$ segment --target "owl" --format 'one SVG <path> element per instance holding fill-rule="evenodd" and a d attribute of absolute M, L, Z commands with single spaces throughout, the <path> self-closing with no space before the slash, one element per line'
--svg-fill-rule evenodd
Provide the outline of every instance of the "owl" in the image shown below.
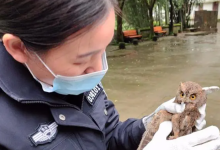
<path fill-rule="evenodd" d="M 172 114 L 164 110 L 162 110 L 155 114 L 150 122 L 147 126 L 147 130 L 145 132 L 143 136 L 140 144 L 138 148 L 138 150 L 142 150 L 152 139 L 154 135 L 157 131 L 159 128 L 159 126 L 162 122 L 167 121 L 172 121 L 173 127 L 171 134 L 168 137 L 169 140 L 177 138 L 191 133 L 195 131 L 196 129 L 195 127 L 196 121 L 200 116 L 199 108 L 205 104 L 206 104 L 207 96 L 206 98 L 206 93 L 199 84 L 190 81 L 183 83 L 180 84 L 180 85 L 177 91 L 177 92 L 174 103 L 178 103 L 179 104 L 185 103 L 185 111 L 179 114 Z"/>
<path fill-rule="evenodd" d="M 185 103 L 186 105 L 184 112 L 180 114 L 173 114 L 172 119 L 173 129 L 172 136 L 169 137 L 169 139 L 174 139 L 191 133 L 196 130 L 195 126 L 197 118 L 198 120 L 200 116 L 199 108 L 206 104 L 207 98 L 206 93 L 199 84 L 192 82 L 184 82 L 186 83 L 181 83 L 181 84 L 177 92 L 176 98 L 174 102 L 175 103 L 182 104 L 180 103 Z"/>

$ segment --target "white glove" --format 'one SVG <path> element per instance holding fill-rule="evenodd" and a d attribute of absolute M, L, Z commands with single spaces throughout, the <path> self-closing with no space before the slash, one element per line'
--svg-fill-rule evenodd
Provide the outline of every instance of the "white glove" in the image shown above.
<path fill-rule="evenodd" d="M 172 99 L 164 103 L 158 107 L 155 111 L 155 113 L 159 112 L 161 110 L 165 110 L 171 113 L 182 113 L 185 109 L 185 105 L 184 103 L 180 104 L 174 103 L 175 99 L 175 98 Z"/>
<path fill-rule="evenodd" d="M 175 100 L 175 98 L 172 99 L 166 102 L 159 106 L 153 114 L 154 114 L 160 111 L 161 110 L 165 110 L 171 113 L 182 113 L 185 109 L 185 105 L 184 103 L 180 104 L 173 103 Z M 201 115 L 201 117 L 196 121 L 196 125 L 195 125 L 198 130 L 201 130 L 206 124 L 205 118 L 206 114 L 206 104 L 204 104 L 200 109 L 199 107 L 199 111 Z M 205 90 L 206 94 L 210 94 L 215 91 L 220 89 L 218 88 L 220 87 L 214 86 L 210 86 L 212 87 L 204 87 L 203 90 Z"/>
<path fill-rule="evenodd" d="M 219 129 L 216 127 L 212 126 L 203 130 L 196 132 L 193 133 L 189 135 L 185 136 L 172 140 L 167 140 L 167 136 L 171 133 L 172 129 L 172 122 L 168 121 L 162 123 L 161 124 L 158 131 L 155 135 L 152 140 L 143 150 L 218 150 L 220 147 L 220 142 Z"/>
<path fill-rule="evenodd" d="M 203 90 L 205 90 L 206 94 L 210 94 L 214 92 L 215 91 L 219 90 L 220 88 L 217 86 L 212 86 L 210 87 L 203 87 Z"/>

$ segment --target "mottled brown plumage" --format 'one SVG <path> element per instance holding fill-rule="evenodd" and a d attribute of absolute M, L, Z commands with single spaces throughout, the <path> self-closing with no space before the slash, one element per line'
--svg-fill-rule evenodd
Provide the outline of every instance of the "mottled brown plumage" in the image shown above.
<path fill-rule="evenodd" d="M 195 125 L 196 121 L 200 116 L 200 114 L 198 108 L 199 108 L 205 104 L 207 99 L 206 97 L 206 93 L 205 92 L 199 84 L 193 82 L 187 81 L 189 82 L 182 83 L 180 84 L 174 103 L 178 103 L 180 104 L 184 102 L 186 105 L 184 112 L 180 114 L 171 114 L 164 110 L 159 111 L 158 113 L 154 115 L 150 123 L 148 123 L 147 128 L 147 129 L 144 134 L 140 144 L 138 148 L 138 150 L 142 150 L 152 139 L 154 135 L 158 130 L 161 123 L 165 121 L 172 121 L 173 127 L 173 128 L 172 132 L 168 138 L 169 139 L 173 139 L 192 133 L 195 129 Z"/>

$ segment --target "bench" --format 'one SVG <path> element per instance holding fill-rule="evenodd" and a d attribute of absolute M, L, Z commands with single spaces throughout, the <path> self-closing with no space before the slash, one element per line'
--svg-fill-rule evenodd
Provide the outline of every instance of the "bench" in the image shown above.
<path fill-rule="evenodd" d="M 142 35 L 138 35 L 136 30 L 125 30 L 127 31 L 123 31 L 124 38 L 125 42 L 129 42 L 133 40 L 134 39 L 141 39 L 142 37 Z"/>
<path fill-rule="evenodd" d="M 159 34 L 165 35 L 166 33 L 167 32 L 163 30 L 161 26 L 158 26 L 154 27 L 154 33 L 158 35 Z"/>

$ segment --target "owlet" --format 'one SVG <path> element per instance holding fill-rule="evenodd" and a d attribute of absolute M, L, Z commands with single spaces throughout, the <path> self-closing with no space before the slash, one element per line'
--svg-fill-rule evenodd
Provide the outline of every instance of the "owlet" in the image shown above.
<path fill-rule="evenodd" d="M 176 97 L 174 103 L 179 103 L 177 104 L 185 103 L 185 109 L 183 113 L 179 114 L 172 114 L 164 110 L 162 110 L 155 114 L 152 119 L 150 123 L 148 123 L 147 128 L 147 129 L 144 134 L 141 142 L 139 146 L 138 150 L 142 150 L 152 139 L 154 135 L 157 131 L 159 128 L 159 126 L 162 122 L 167 121 L 172 121 L 173 127 L 173 128 L 172 132 L 168 138 L 169 139 L 173 139 L 192 133 L 196 128 L 195 129 L 196 120 L 199 119 L 200 115 L 198 108 L 199 108 L 205 104 L 207 99 L 206 94 L 206 93 L 199 84 L 192 82 L 188 81 L 190 82 L 181 83 L 178 89 Z"/>

